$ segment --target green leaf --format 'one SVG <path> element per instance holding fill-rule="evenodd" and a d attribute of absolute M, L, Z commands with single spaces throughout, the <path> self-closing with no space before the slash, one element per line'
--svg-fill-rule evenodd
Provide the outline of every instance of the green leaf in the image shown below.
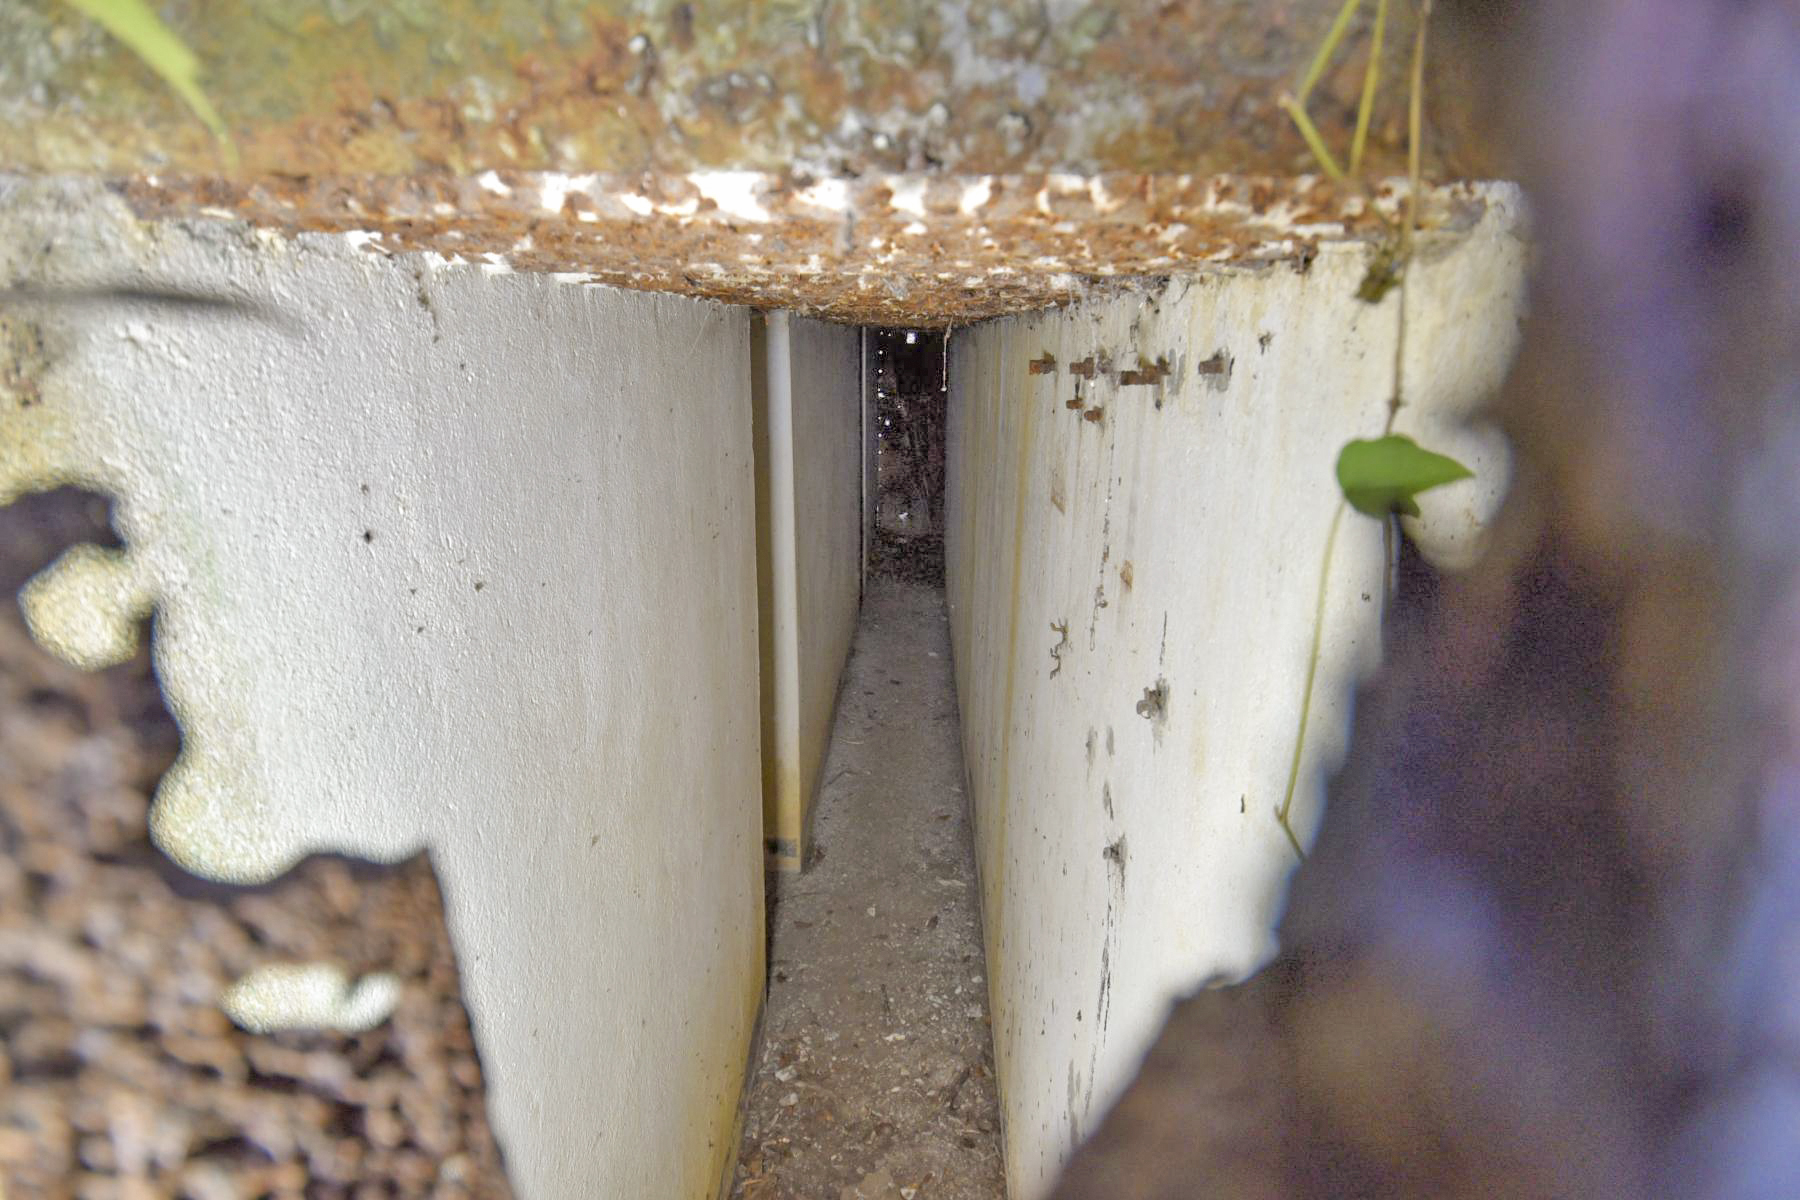
<path fill-rule="evenodd" d="M 1407 436 L 1395 434 L 1372 440 L 1353 440 L 1344 447 L 1337 462 L 1337 477 L 1347 502 L 1359 511 L 1377 517 L 1396 512 L 1417 517 L 1420 513 L 1414 497 L 1427 490 L 1473 476 L 1473 472 L 1454 459 L 1421 448 Z"/>
<path fill-rule="evenodd" d="M 200 61 L 190 48 L 170 29 L 144 0 L 64 0 L 99 24 L 132 51 L 164 80 L 207 126 L 226 148 L 228 155 L 234 153 L 226 126 L 199 86 Z"/>

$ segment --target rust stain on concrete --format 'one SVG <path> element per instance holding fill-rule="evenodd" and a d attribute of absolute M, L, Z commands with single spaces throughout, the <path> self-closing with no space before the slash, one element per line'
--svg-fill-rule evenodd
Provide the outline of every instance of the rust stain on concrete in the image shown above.
<path fill-rule="evenodd" d="M 1185 0 L 1139 5 L 1001 0 L 658 0 L 467 0 L 307 3 L 302 0 L 192 0 L 165 14 L 202 62 L 203 83 L 241 150 L 240 176 L 476 173 L 489 169 L 682 172 L 710 168 L 779 169 L 791 163 L 844 177 L 902 171 L 1026 173 L 1045 170 L 1295 174 L 1311 157 L 1275 100 L 1305 66 L 1335 16 L 1340 0 Z M 0 24 L 0 162 L 28 170 L 126 175 L 154 169 L 207 173 L 227 169 L 212 138 L 168 89 L 72 6 L 14 5 Z M 1481 48 L 1436 37 L 1429 107 L 1437 133 L 1427 149 L 1427 171 L 1437 178 L 1493 174 L 1481 148 L 1459 135 L 1476 101 L 1465 61 Z M 1413 12 L 1403 4 L 1390 20 L 1381 108 L 1370 136 L 1371 175 L 1403 173 L 1403 85 Z M 1366 13 L 1308 107 L 1334 145 L 1349 139 L 1367 46 Z"/>
<path fill-rule="evenodd" d="M 850 180 L 755 172 L 697 172 L 676 176 L 487 171 L 475 176 L 329 177 L 240 182 L 220 177 L 141 176 L 119 185 L 140 216 L 237 218 L 288 232 L 346 232 L 377 252 L 427 251 L 504 270 L 551 272 L 588 282 L 788 309 L 847 323 L 938 328 L 1004 314 L 1052 307 L 1103 291 L 1211 269 L 1282 265 L 1304 269 L 1324 242 L 1380 243 L 1389 237 L 1400 197 L 1387 185 L 1370 194 L 1311 178 L 1170 175 L 885 175 Z M 1477 185 L 1432 189 L 1423 207 L 1428 228 L 1472 228 L 1487 204 Z"/>

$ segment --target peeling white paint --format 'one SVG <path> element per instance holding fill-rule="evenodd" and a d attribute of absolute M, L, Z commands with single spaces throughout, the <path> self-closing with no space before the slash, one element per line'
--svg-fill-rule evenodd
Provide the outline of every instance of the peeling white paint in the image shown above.
<path fill-rule="evenodd" d="M 650 216 L 654 208 L 653 202 L 647 197 L 639 194 L 622 192 L 614 194 L 617 202 L 634 214 L 641 217 L 646 217 Z"/>
<path fill-rule="evenodd" d="M 886 181 L 891 193 L 890 205 L 893 210 L 910 214 L 921 220 L 925 219 L 927 214 L 924 204 L 924 194 L 929 181 L 921 176 L 895 176 Z"/>
<path fill-rule="evenodd" d="M 1127 197 L 1115 197 L 1108 191 L 1104 179 L 1096 177 L 1089 181 L 1089 193 L 1092 204 L 1097 212 L 1104 214 L 1116 211 L 1124 206 Z"/>
<path fill-rule="evenodd" d="M 771 215 L 761 202 L 759 196 L 769 185 L 772 177 L 764 173 L 749 171 L 707 171 L 690 173 L 688 179 L 702 196 L 712 201 L 723 215 L 763 224 L 771 220 Z"/>
<path fill-rule="evenodd" d="M 558 213 L 563 211 L 570 195 L 580 194 L 592 200 L 600 177 L 593 173 L 574 175 L 546 172 L 536 176 L 539 186 L 540 204 L 547 212 Z"/>
<path fill-rule="evenodd" d="M 698 196 L 690 196 L 678 201 L 657 205 L 655 211 L 660 215 L 678 218 L 688 218 L 697 214 L 699 210 L 700 200 Z"/>
<path fill-rule="evenodd" d="M 957 208 L 965 216 L 971 216 L 990 201 L 994 193 L 991 178 L 983 177 L 965 186 Z"/>
<path fill-rule="evenodd" d="M 814 208 L 837 213 L 845 212 L 849 207 L 849 190 L 847 181 L 840 178 L 827 178 L 813 184 L 796 195 L 796 200 L 801 204 Z"/>

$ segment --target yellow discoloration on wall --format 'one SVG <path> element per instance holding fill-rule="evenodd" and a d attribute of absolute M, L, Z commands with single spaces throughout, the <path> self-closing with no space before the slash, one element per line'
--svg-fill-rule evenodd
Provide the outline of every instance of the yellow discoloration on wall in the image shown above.
<path fill-rule="evenodd" d="M 800 850 L 804 821 L 799 772 L 776 748 L 765 747 L 763 762 L 765 836 L 769 844 L 768 865 L 784 870 L 798 870 L 801 865 Z"/>
<path fill-rule="evenodd" d="M 1007 893 L 1006 835 L 1010 809 L 1018 801 L 1011 792 L 1014 734 L 1021 719 L 1016 705 L 1022 623 L 1020 619 L 1027 511 L 1032 491 L 1032 466 L 1039 408 L 1045 403 L 1032 389 L 1012 392 L 1019 423 L 1013 438 L 1016 454 L 1013 478 L 1015 493 L 1010 561 L 1009 604 L 1009 632 L 1001 712 L 1004 723 L 999 754 L 999 779 L 995 794 L 992 840 L 998 851 L 989 862 L 984 884 L 987 912 L 1003 911 L 1009 904 Z M 1008 961 L 1004 924 L 997 920 L 985 921 L 992 1016 L 996 1027 L 1005 1025 L 1013 999 L 1005 990 L 993 988 L 994 966 Z M 1004 407 L 1010 390 L 1004 377 L 1000 382 L 999 405 Z M 1011 1047 L 1005 1041 L 996 1039 L 996 1056 L 1004 1055 Z"/>
<path fill-rule="evenodd" d="M 83 455 L 73 428 L 56 406 L 45 399 L 45 390 L 50 386 L 48 365 L 14 353 L 14 345 L 0 346 L 0 364 L 0 406 L 0 505 L 10 504 L 24 495 L 67 485 L 94 486 L 93 471 L 82 469 Z"/>
<path fill-rule="evenodd" d="M 75 546 L 33 579 L 21 593 L 20 602 L 31 634 L 46 650 L 81 670 L 96 671 L 128 661 L 139 649 L 138 627 L 152 607 L 153 595 L 143 581 L 138 565 L 127 552 L 86 544 Z"/>
<path fill-rule="evenodd" d="M 148 825 L 153 842 L 176 863 L 197 875 L 228 883 L 252 885 L 275 879 L 305 856 L 291 847 L 285 848 L 270 832 L 266 817 L 274 806 L 254 774 L 254 737 L 240 726 L 230 731 L 237 736 L 216 737 L 222 723 L 237 724 L 225 713 L 211 712 L 200 722 L 184 722 L 183 752 L 158 786 Z M 179 723 L 188 706 L 171 697 L 170 704 Z M 198 734 L 189 731 L 196 723 L 206 732 Z"/>
<path fill-rule="evenodd" d="M 708 1153 L 716 1183 L 712 1195 L 714 1200 L 728 1200 L 735 1179 L 739 1148 L 742 1144 L 748 1083 L 756 1064 L 753 1053 L 746 1057 L 743 1070 L 735 1087 L 723 1089 L 718 1094 L 716 1106 L 704 1128 L 708 1130 L 729 1129 L 729 1136 L 716 1141 L 709 1135 Z M 742 997 L 745 1027 L 752 1032 L 747 1041 L 753 1052 L 761 1043 L 761 1022 L 767 986 L 765 957 L 758 952 L 755 968 L 747 973 Z M 754 943 L 759 949 L 766 945 L 766 907 L 759 905 L 757 912 L 757 936 Z M 736 1029 L 730 1031 L 733 1040 L 723 1043 L 726 1055 L 746 1041 Z"/>
<path fill-rule="evenodd" d="M 231 883 L 260 883 L 276 877 L 304 856 L 298 849 L 282 850 L 257 817 L 269 804 L 253 770 L 255 739 L 229 704 L 228 670 L 201 651 L 161 639 L 155 649 L 170 709 L 183 733 L 181 754 L 158 788 L 149 821 L 152 840 L 177 863 L 196 874 Z M 26 363 L 14 352 L 0 366 L 14 403 L 0 403 L 0 505 L 27 494 L 72 485 L 107 493 L 118 500 L 120 525 L 134 523 L 133 506 L 143 499 L 132 483 L 143 465 L 129 420 L 101 415 L 108 399 L 59 372 L 50 355 Z M 19 596 L 29 629 L 44 649 L 83 670 L 98 670 L 126 661 L 139 650 L 141 628 L 164 590 L 157 562 L 179 554 L 189 562 L 183 581 L 188 590 L 206 586 L 205 556 L 192 552 L 190 531 L 167 522 L 157 531 L 163 543 L 153 559 L 131 540 L 123 550 L 77 544 L 28 583 Z M 153 322 L 125 315 L 115 328 L 136 351 L 153 355 L 180 353 L 163 344 Z M 155 239 L 137 223 L 124 218 L 112 227 L 112 249 L 131 257 Z M 41 347 L 50 336 L 36 324 L 13 323 L 31 329 L 29 344 Z M 9 350 L 27 341 L 16 334 L 2 343 Z M 171 655 L 186 669 L 166 670 Z"/>
<path fill-rule="evenodd" d="M 302 855 L 281 853 L 255 816 L 267 803 L 245 765 L 253 741 L 223 705 L 197 720 L 188 690 L 178 684 L 167 689 L 166 701 L 182 733 L 182 752 L 159 786 L 150 813 L 151 838 L 171 859 L 192 872 L 226 882 L 260 883 L 279 875 Z M 97 670 L 123 662 L 138 652 L 140 628 L 151 612 L 159 589 L 150 570 L 134 552 L 84 544 L 73 547 L 26 585 L 19 598 L 31 634 L 47 651 L 83 670 Z M 99 486 L 93 475 L 60 466 L 80 445 L 81 438 L 41 436 L 56 423 L 39 423 L 35 430 L 18 431 L 0 416 L 0 503 L 9 503 L 27 493 L 66 485 Z M 167 648 L 157 645 L 159 660 Z"/>

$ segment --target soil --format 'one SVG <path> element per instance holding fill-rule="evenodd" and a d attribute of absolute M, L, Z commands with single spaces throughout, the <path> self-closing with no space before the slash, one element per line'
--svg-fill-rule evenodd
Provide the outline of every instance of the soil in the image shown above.
<path fill-rule="evenodd" d="M 149 796 L 179 749 L 179 731 L 162 705 L 147 653 L 123 667 L 89 676 L 48 657 L 30 640 L 15 604 L 0 610 L 0 1196 L 225 1200 L 238 1197 L 502 1197 L 511 1195 L 487 1117 L 484 1089 L 434 872 L 424 855 L 394 868 L 316 857 L 267 888 L 227 888 L 180 872 L 148 839 Z M 259 965 L 335 961 L 354 977 L 372 969 L 399 974 L 404 992 L 393 1018 L 367 1034 L 299 1033 L 253 1036 L 234 1027 L 217 1007 L 221 990 Z M 0 594 L 9 600 L 28 577 L 74 541 L 111 542 L 104 499 L 66 489 L 0 509 Z"/>
<path fill-rule="evenodd" d="M 998 1200 L 1004 1194 L 997 1094 L 993 1070 L 978 899 L 943 593 L 938 587 L 879 574 L 871 580 L 843 684 L 816 809 L 813 850 L 805 873 L 772 877 L 771 962 L 762 1040 L 747 1099 L 746 1129 L 733 1194 L 742 1200 Z"/>
<path fill-rule="evenodd" d="M 942 535 L 929 533 L 909 535 L 893 532 L 878 524 L 875 529 L 870 562 L 871 573 L 940 590 L 944 587 L 944 548 Z"/>

